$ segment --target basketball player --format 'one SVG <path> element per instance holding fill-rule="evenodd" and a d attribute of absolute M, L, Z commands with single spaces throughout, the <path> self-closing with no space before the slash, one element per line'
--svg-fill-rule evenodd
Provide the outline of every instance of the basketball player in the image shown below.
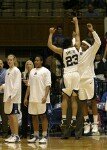
<path fill-rule="evenodd" d="M 80 47 L 80 39 L 78 23 L 77 17 L 73 17 L 73 22 L 75 26 L 75 30 L 76 34 L 75 38 L 76 40 L 75 46 L 72 45 L 72 39 L 70 38 L 65 38 L 63 43 L 63 47 L 64 49 L 56 47 L 57 46 L 53 45 L 52 40 L 53 34 L 55 33 L 56 29 L 54 28 L 50 28 L 50 32 L 48 40 L 48 47 L 53 51 L 56 53 L 57 53 L 63 57 L 64 71 L 64 76 L 63 74 L 65 88 L 62 89 L 63 93 L 62 108 L 62 114 L 61 127 L 62 129 L 66 128 L 66 122 L 67 124 L 66 116 L 68 104 L 67 102 L 70 96 L 72 100 L 72 118 L 69 127 L 71 130 L 75 128 L 76 127 L 76 123 L 77 107 L 77 93 L 79 89 L 79 83 L 80 79 L 79 74 L 77 70 L 78 70 L 78 51 Z"/>
<path fill-rule="evenodd" d="M 35 57 L 35 61 L 34 62 L 35 68 L 30 71 L 29 77 L 29 81 L 27 89 L 25 96 L 25 98 L 24 103 L 26 107 L 28 103 L 27 97 L 28 99 L 28 94 L 29 96 L 29 100 L 28 111 L 32 116 L 33 125 L 34 129 L 34 137 L 28 140 L 29 143 L 33 143 L 38 142 L 41 144 L 45 144 L 47 143 L 47 139 L 48 121 L 46 115 L 46 104 L 49 103 L 50 103 L 50 99 L 49 95 L 51 83 L 51 75 L 50 71 L 46 68 L 42 66 L 43 62 L 43 60 L 42 56 L 39 56 L 39 55 Z M 42 134 L 42 138 L 39 142 L 39 118 L 37 117 L 40 117 L 42 124 L 42 130 L 43 130 Z M 30 96 L 29 94 L 30 92 Z"/>
<path fill-rule="evenodd" d="M 91 126 L 88 115 L 88 109 L 87 100 L 91 100 L 93 116 L 93 122 L 94 120 L 92 127 L 92 133 L 97 133 L 98 131 L 98 114 L 96 102 L 94 95 L 94 77 L 95 77 L 94 70 L 94 62 L 95 56 L 101 44 L 100 38 L 94 30 L 92 24 L 88 23 L 87 26 L 88 30 L 92 33 L 94 39 L 94 43 L 92 46 L 92 43 L 87 39 L 83 40 L 81 46 L 82 51 L 80 51 L 79 56 L 79 65 L 78 69 L 80 76 L 80 83 L 79 94 L 79 98 L 82 102 L 82 106 L 84 118 L 84 134 L 88 134 L 90 132 L 91 128 Z"/>
<path fill-rule="evenodd" d="M 11 132 L 11 136 L 7 139 L 5 139 L 5 142 L 13 143 L 15 142 L 19 142 L 20 140 L 18 133 L 18 119 L 16 113 L 17 115 L 20 111 L 21 95 L 21 73 L 17 67 L 16 68 L 17 64 L 17 61 L 15 56 L 13 55 L 8 55 L 7 60 L 8 66 L 9 64 L 9 68 L 6 72 L 5 80 L 5 84 L 2 85 L 0 89 L 4 89 L 4 110 L 5 114 L 7 114 L 9 122 Z"/>

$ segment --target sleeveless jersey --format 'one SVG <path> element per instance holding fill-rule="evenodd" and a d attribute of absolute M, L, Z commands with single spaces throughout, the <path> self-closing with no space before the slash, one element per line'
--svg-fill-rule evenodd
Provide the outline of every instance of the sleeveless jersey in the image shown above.
<path fill-rule="evenodd" d="M 71 72 L 72 73 L 73 72 L 77 72 L 78 68 L 78 54 L 79 54 L 78 50 L 74 47 L 69 47 L 71 48 L 64 49 L 63 54 L 63 58 L 64 72 L 65 73 Z"/>

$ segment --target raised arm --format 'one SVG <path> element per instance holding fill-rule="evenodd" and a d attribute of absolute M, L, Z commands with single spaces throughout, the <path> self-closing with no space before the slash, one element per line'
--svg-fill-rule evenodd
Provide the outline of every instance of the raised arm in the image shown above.
<path fill-rule="evenodd" d="M 63 49 L 61 48 L 59 48 L 54 45 L 53 46 L 52 39 L 54 32 L 55 34 L 56 29 L 54 28 L 50 28 L 49 30 L 50 34 L 49 32 L 48 42 L 48 46 L 50 49 L 51 50 L 56 53 L 61 55 L 62 56 Z"/>
<path fill-rule="evenodd" d="M 92 32 L 92 33 L 94 40 L 94 44 L 92 46 L 95 53 L 97 52 L 101 44 L 101 41 L 98 35 L 95 31 L 92 24 L 90 22 L 89 24 L 88 22 L 87 27 L 90 32 Z"/>
<path fill-rule="evenodd" d="M 80 40 L 80 33 L 79 28 L 78 21 L 77 17 L 73 17 L 73 21 L 72 22 L 74 23 L 75 27 L 75 46 L 79 51 L 80 47 L 80 43 L 81 45 Z"/>

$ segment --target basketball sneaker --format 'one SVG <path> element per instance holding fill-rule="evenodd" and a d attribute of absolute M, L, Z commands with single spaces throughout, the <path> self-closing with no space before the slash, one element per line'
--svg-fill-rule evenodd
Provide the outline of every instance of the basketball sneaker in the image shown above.
<path fill-rule="evenodd" d="M 84 122 L 84 134 L 86 134 L 90 133 L 91 127 L 91 125 L 89 121 L 87 122 L 88 121 Z"/>
<path fill-rule="evenodd" d="M 20 137 L 17 135 L 15 135 L 11 137 L 8 141 L 8 143 L 13 143 L 20 142 Z"/>
<path fill-rule="evenodd" d="M 74 120 L 72 119 L 70 124 L 69 127 L 70 130 L 74 130 L 76 127 L 76 120 Z"/>
<path fill-rule="evenodd" d="M 5 139 L 4 141 L 7 142 L 15 135 L 11 135 L 11 136 Z"/>
<path fill-rule="evenodd" d="M 41 140 L 40 139 L 39 144 L 47 144 L 47 136 L 43 136 Z"/>
<path fill-rule="evenodd" d="M 62 131 L 64 131 L 66 127 L 67 122 L 66 119 L 62 119 L 61 122 L 60 127 Z"/>
<path fill-rule="evenodd" d="M 93 123 L 92 126 L 92 135 L 100 135 L 100 133 L 98 129 L 98 123 Z"/>
<path fill-rule="evenodd" d="M 39 142 L 39 137 L 35 135 L 33 135 L 35 136 L 30 139 L 26 141 L 30 142 L 28 143 L 32 143 Z"/>

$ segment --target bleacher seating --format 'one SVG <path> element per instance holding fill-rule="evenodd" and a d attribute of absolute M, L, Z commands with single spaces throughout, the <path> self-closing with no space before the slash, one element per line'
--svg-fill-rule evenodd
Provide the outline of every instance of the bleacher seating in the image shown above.
<path fill-rule="evenodd" d="M 27 9 L 26 13 L 28 17 L 34 17 L 39 15 L 39 9 L 30 8 L 28 9 Z"/>
<path fill-rule="evenodd" d="M 27 15 L 26 10 L 25 8 L 18 8 L 20 9 L 15 9 L 14 13 L 15 15 L 15 17 L 25 17 Z"/>
<path fill-rule="evenodd" d="M 53 16 L 64 16 L 65 14 L 65 9 L 54 9 L 53 12 Z"/>
<path fill-rule="evenodd" d="M 13 17 L 14 15 L 14 9 L 3 9 L 1 13 L 3 17 Z"/>
<path fill-rule="evenodd" d="M 27 3 L 27 9 L 38 9 L 36 10 L 40 9 L 40 0 L 35 0 L 37 1 L 33 0 L 29 0 L 25 3 Z"/>
<path fill-rule="evenodd" d="M 52 16 L 52 9 L 40 9 L 39 12 L 39 16 L 49 16 L 47 17 Z"/>
<path fill-rule="evenodd" d="M 19 12 L 19 17 L 28 17 L 33 16 L 33 17 L 38 16 L 64 16 L 66 14 L 71 15 L 71 12 L 69 10 L 65 10 L 64 7 L 64 2 L 68 1 L 66 0 L 3 0 L 2 5 L 0 9 L 1 14 L 0 16 L 1 16 L 5 17 L 7 13 L 7 17 L 9 16 L 13 17 L 18 16 L 18 12 Z M 106 15 L 106 11 L 107 10 L 99 8 L 101 9 L 96 9 L 101 15 L 103 17 Z M 81 16 L 84 16 L 85 11 L 86 13 L 86 8 L 84 9 L 80 9 L 79 11 L 81 14 Z M 22 9 L 23 10 L 26 9 L 25 11 L 28 13 L 24 13 L 23 13 Z M 14 12 L 17 12 L 17 13 L 14 14 Z M 20 9 L 21 11 L 18 10 Z M 13 11 L 13 15 L 12 13 Z M 22 16 L 21 14 L 22 12 Z M 25 14 L 25 16 L 23 15 Z M 72 8 L 71 9 L 72 11 Z"/>

